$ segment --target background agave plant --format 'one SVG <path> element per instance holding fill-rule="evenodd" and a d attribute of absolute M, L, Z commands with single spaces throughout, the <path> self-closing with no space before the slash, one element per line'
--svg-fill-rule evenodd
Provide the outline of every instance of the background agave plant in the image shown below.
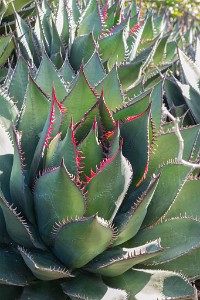
<path fill-rule="evenodd" d="M 18 46 L 18 59 L 15 67 L 3 82 L 1 95 L 0 122 L 1 143 L 0 148 L 0 180 L 1 184 L 0 203 L 0 276 L 1 280 L 0 293 L 2 299 L 132 299 L 194 299 L 197 289 L 190 283 L 199 277 L 199 179 L 195 170 L 176 161 L 179 145 L 171 124 L 162 113 L 163 98 L 169 109 L 182 118 L 181 133 L 185 141 L 184 160 L 198 163 L 200 143 L 197 96 L 194 101 L 185 100 L 183 85 L 187 79 L 190 88 L 198 88 L 198 68 L 179 50 L 177 54 L 175 40 L 183 48 L 187 41 L 179 43 L 180 31 L 176 28 L 172 32 L 165 16 L 151 15 L 142 18 L 134 2 L 126 7 L 117 2 L 92 0 L 87 2 L 61 1 L 53 13 L 45 1 L 37 7 L 37 15 L 34 28 L 29 27 L 16 12 L 16 42 Z M 177 79 L 178 60 L 182 63 L 184 78 Z M 187 73 L 189 67 L 196 73 L 192 82 Z M 176 103 L 176 93 L 180 95 L 181 103 Z M 189 109 L 189 117 L 184 118 L 184 114 Z"/>

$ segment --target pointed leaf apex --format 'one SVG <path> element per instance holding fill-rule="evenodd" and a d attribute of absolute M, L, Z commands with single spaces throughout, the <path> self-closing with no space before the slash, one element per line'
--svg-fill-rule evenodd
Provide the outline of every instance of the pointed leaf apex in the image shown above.
<path fill-rule="evenodd" d="M 55 103 L 58 107 L 61 113 L 66 113 L 67 111 L 66 107 L 57 100 L 55 89 L 54 86 L 54 82 L 52 85 L 52 98 L 53 104 Z"/>
<path fill-rule="evenodd" d="M 93 126 L 92 127 L 93 131 L 96 131 L 98 127 L 98 124 L 96 120 L 96 115 L 94 118 Z"/>

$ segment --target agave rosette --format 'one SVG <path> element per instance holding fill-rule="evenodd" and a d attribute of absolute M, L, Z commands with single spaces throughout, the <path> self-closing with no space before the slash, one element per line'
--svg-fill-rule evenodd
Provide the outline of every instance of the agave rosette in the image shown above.
<path fill-rule="evenodd" d="M 21 52 L 11 78 L 4 83 L 9 90 L 1 93 L 0 126 L 1 139 L 0 156 L 1 173 L 0 218 L 0 261 L 1 295 L 10 299 L 76 299 L 143 299 L 193 297 L 196 291 L 187 279 L 198 279 L 198 268 L 188 267 L 187 261 L 192 259 L 197 262 L 199 253 L 198 178 L 192 176 L 192 170 L 171 160 L 177 154 L 179 145 L 173 131 L 164 129 L 170 125 L 163 124 L 161 109 L 163 98 L 163 81 L 158 72 L 145 79 L 145 91 L 137 93 L 143 79 L 144 71 L 150 66 L 150 74 L 159 53 L 163 58 L 163 73 L 169 64 L 163 50 L 168 43 L 150 34 L 159 35 L 164 19 L 157 20 L 157 31 L 147 30 L 154 20 L 150 17 L 138 23 L 138 16 L 134 5 L 123 11 L 118 2 L 111 5 L 106 2 L 103 7 L 96 1 L 88 1 L 87 6 L 81 8 L 73 1 L 66 6 L 60 1 L 55 19 L 45 1 L 39 11 L 32 37 L 34 42 L 30 42 L 30 32 L 18 15 L 18 31 L 24 32 L 23 37 L 18 41 Z M 193 162 L 198 158 L 199 146 L 199 125 L 181 129 L 186 144 L 184 158 Z M 190 206 L 187 201 L 189 190 L 194 191 Z M 62 20 L 63 27 L 59 27 L 56 20 Z M 136 37 L 130 35 L 139 27 Z M 156 49 L 160 42 L 163 53 Z M 111 49 L 113 42 L 120 47 Z M 70 57 L 64 54 L 67 47 Z M 153 44 L 147 51 L 143 48 Z M 91 23 L 93 30 L 90 34 Z M 41 52 L 43 57 L 37 56 Z"/>

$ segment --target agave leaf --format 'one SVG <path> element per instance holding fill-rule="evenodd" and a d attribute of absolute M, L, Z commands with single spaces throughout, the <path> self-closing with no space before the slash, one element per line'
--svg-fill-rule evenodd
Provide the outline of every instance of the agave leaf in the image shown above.
<path fill-rule="evenodd" d="M 168 164 L 157 170 L 161 173 L 159 182 L 157 188 L 155 192 L 152 200 L 148 208 L 148 211 L 144 223 L 145 226 L 155 223 L 157 221 L 166 214 L 166 212 L 172 204 L 178 193 L 191 171 L 191 168 L 182 165 L 172 164 Z M 163 195 L 163 185 L 168 192 Z M 162 202 L 161 199 L 165 199 Z"/>
<path fill-rule="evenodd" d="M 99 47 L 99 53 L 101 57 L 103 63 L 105 63 L 110 71 L 117 62 L 118 67 L 122 62 L 123 62 L 125 54 L 125 44 L 123 36 L 123 28 L 121 31 L 113 32 L 112 33 L 100 38 L 98 41 Z"/>
<path fill-rule="evenodd" d="M 0 123 L 11 135 L 12 133 L 12 128 L 14 122 L 14 125 L 18 116 L 18 110 L 11 99 L 10 99 L 8 95 L 2 91 L 0 93 L 0 103 L 1 107 L 0 112 Z"/>
<path fill-rule="evenodd" d="M 60 37 L 58 33 L 58 31 L 53 19 L 51 19 L 51 51 L 50 58 L 51 60 L 57 68 L 60 68 L 62 66 L 63 62 L 63 56 L 65 55 L 65 51 L 64 46 Z"/>
<path fill-rule="evenodd" d="M 62 66 L 59 71 L 59 74 L 62 76 L 66 83 L 67 82 L 71 82 L 75 76 L 75 74 L 68 60 L 67 55 L 65 59 L 65 60 Z M 62 0 L 61 1 L 62 3 Z"/>
<path fill-rule="evenodd" d="M 111 113 L 105 101 L 104 94 L 104 90 L 102 90 L 102 92 L 98 102 L 99 112 L 100 122 L 103 133 L 107 131 L 111 131 L 114 130 L 115 126 L 115 123 Z"/>
<path fill-rule="evenodd" d="M 130 51 L 128 58 L 128 59 L 131 63 L 135 58 L 137 54 L 139 46 L 140 45 L 142 36 L 144 31 L 145 23 L 142 25 L 140 25 L 138 29 L 135 33 L 133 39 L 133 41 Z"/>
<path fill-rule="evenodd" d="M 57 229 L 55 227 L 53 246 L 53 252 L 67 267 L 72 268 L 79 268 L 83 266 L 106 249 L 112 241 L 114 235 L 114 231 L 110 224 L 96 215 L 95 215 L 88 218 L 76 219 L 59 225 Z"/>
<path fill-rule="evenodd" d="M 0 67 L 2 67 L 6 62 L 12 52 L 14 48 L 14 45 L 13 38 L 11 34 L 7 34 L 9 35 L 3 36 L 1 34 L 0 41 Z"/>
<path fill-rule="evenodd" d="M 132 116 L 126 120 L 120 128 L 120 132 L 124 142 L 122 150 L 123 154 L 130 162 L 134 171 L 133 179 L 129 190 L 132 191 L 141 181 L 144 177 L 147 170 L 148 160 L 148 149 L 149 145 L 148 138 L 148 134 L 149 112 L 149 107 L 145 112 L 139 115 Z"/>
<path fill-rule="evenodd" d="M 64 293 L 70 296 L 70 299 L 77 300 L 75 299 L 80 299 L 85 300 L 83 299 L 91 300 L 95 299 L 96 300 L 108 300 L 106 299 L 113 300 L 119 299 L 122 300 L 127 300 L 128 295 L 125 290 L 115 289 L 111 288 L 104 283 L 99 276 L 91 275 L 90 274 L 85 272 L 86 273 L 80 273 L 74 278 L 70 279 L 70 280 L 63 283 L 61 285 L 63 289 Z"/>
<path fill-rule="evenodd" d="M 198 67 L 194 62 L 190 60 L 182 50 L 178 49 L 178 52 L 181 64 L 184 74 L 186 82 L 199 94 L 200 94 L 200 90 L 199 86 L 200 80 L 200 71 Z"/>
<path fill-rule="evenodd" d="M 64 159 L 66 167 L 69 173 L 75 176 L 77 175 L 78 170 L 80 167 L 80 162 L 79 153 L 77 148 L 76 141 L 74 135 L 73 125 L 71 121 L 67 133 L 64 139 L 62 141 L 61 138 L 61 133 L 58 134 L 51 142 L 47 150 L 46 161 L 45 167 L 46 169 L 56 167 L 54 166 L 59 166 L 62 160 L 63 159 Z"/>
<path fill-rule="evenodd" d="M 143 61 L 138 61 L 138 62 L 126 64 L 119 66 L 118 71 L 120 82 L 124 90 L 132 88 L 132 86 L 136 84 L 140 78 L 142 69 Z"/>
<path fill-rule="evenodd" d="M 3 298 L 8 300 L 12 300 L 16 297 L 20 297 L 22 291 L 22 287 L 17 286 L 13 286 L 5 284 L 6 285 L 1 284 L 0 287 L 0 293 Z"/>
<path fill-rule="evenodd" d="M 70 33 L 69 34 L 70 28 L 70 23 L 69 18 L 70 18 L 67 6 L 65 5 L 64 1 L 60 0 L 58 2 L 58 8 L 56 16 L 56 27 L 58 31 L 59 36 L 63 42 L 63 43 L 67 45 L 69 41 L 69 37 Z"/>
<path fill-rule="evenodd" d="M 177 47 L 177 43 L 175 41 L 171 41 L 167 43 L 166 47 L 165 60 L 164 58 L 165 63 L 171 62 L 174 61 L 174 57 L 176 57 Z"/>
<path fill-rule="evenodd" d="M 54 85 L 55 89 L 57 92 L 57 97 L 60 102 L 65 96 L 66 96 L 67 92 L 66 88 L 63 82 L 59 76 L 58 72 L 53 64 L 44 52 L 42 59 L 38 72 L 35 79 L 36 82 L 41 88 L 48 96 L 51 96 L 52 90 L 52 85 Z"/>
<path fill-rule="evenodd" d="M 88 216 L 97 212 L 98 212 L 99 216 L 104 218 L 108 220 L 113 220 L 123 200 L 129 186 L 131 180 L 132 174 L 132 169 L 129 163 L 126 159 L 121 152 L 121 144 L 120 147 L 117 151 L 113 156 L 113 157 L 108 159 L 100 165 L 100 167 L 90 180 L 86 186 L 87 196 L 87 210 L 86 215 Z"/>
<path fill-rule="evenodd" d="M 80 17 L 80 9 L 78 3 L 78 1 L 70 0 L 68 2 L 68 6 L 69 8 L 72 12 L 72 17 L 75 23 L 77 23 Z"/>
<path fill-rule="evenodd" d="M 41 176 L 40 176 L 36 182 L 34 190 L 34 199 L 35 207 L 39 230 L 43 239 L 48 244 L 52 242 L 50 239 L 54 224 L 60 222 L 65 219 L 78 217 L 82 217 L 85 211 L 85 200 L 84 196 L 82 192 L 76 185 L 74 181 L 70 178 L 70 174 L 66 169 L 64 163 L 62 162 L 61 166 L 57 168 L 48 170 Z M 48 218 L 51 214 L 51 219 Z M 48 185 L 48 191 L 46 188 Z"/>
<path fill-rule="evenodd" d="M 126 119 L 127 118 L 132 116 L 141 114 L 148 108 L 149 104 L 150 92 L 148 94 L 144 93 L 144 94 L 142 93 L 139 98 L 141 99 L 136 100 L 136 98 L 132 99 L 123 107 L 115 112 L 113 115 L 114 120 L 120 120 L 124 122 Z"/>
<path fill-rule="evenodd" d="M 66 298 L 59 284 L 55 281 L 56 282 L 38 281 L 40 282 L 33 283 L 32 285 L 26 286 L 23 290 L 20 300 L 25 300 L 29 299 L 34 300 L 55 300 L 56 298 L 60 300 L 66 300 Z"/>
<path fill-rule="evenodd" d="M 187 253 L 193 249 L 200 247 L 198 235 L 200 224 L 199 220 L 195 219 L 191 217 L 183 216 L 185 217 L 177 217 L 169 219 L 150 227 L 146 228 L 142 230 L 132 239 L 128 241 L 125 245 L 127 247 L 132 247 L 144 244 L 148 240 L 152 240 L 157 238 L 161 238 L 162 246 L 165 250 L 165 251 L 161 253 L 155 258 L 148 260 L 148 263 L 152 264 L 158 264 L 167 262 L 175 259 Z"/>
<path fill-rule="evenodd" d="M 84 67 L 84 72 L 89 83 L 92 87 L 95 85 L 97 85 L 100 81 L 104 80 L 103 79 L 106 75 L 98 53 L 99 52 L 95 51 Z"/>
<path fill-rule="evenodd" d="M 182 93 L 181 88 L 174 80 L 170 80 L 170 78 L 166 78 L 164 82 L 164 89 L 166 94 L 167 100 L 167 102 L 170 108 L 174 105 L 177 106 L 181 105 L 185 103 L 185 100 Z"/>
<path fill-rule="evenodd" d="M 96 120 L 94 120 L 93 126 L 88 134 L 82 142 L 80 143 L 78 148 L 81 152 L 82 157 L 81 164 L 81 171 L 84 173 L 80 175 L 85 182 L 85 175 L 89 177 L 91 174 L 92 170 L 96 170 L 96 167 L 100 164 L 103 159 L 103 152 L 102 147 L 98 141 L 97 132 L 98 126 Z"/>
<path fill-rule="evenodd" d="M 18 248 L 23 259 L 26 264 L 32 272 L 36 278 L 47 281 L 50 280 L 56 280 L 62 278 L 67 278 L 72 276 L 68 270 L 49 252 L 40 251 L 35 249 L 27 250 L 23 248 L 20 247 Z"/>
<path fill-rule="evenodd" d="M 155 85 L 151 93 L 149 101 L 150 100 L 152 103 L 151 110 L 153 122 L 154 122 L 156 132 L 157 131 L 159 131 L 161 124 L 161 110 L 163 98 L 163 80 L 160 81 Z"/>
<path fill-rule="evenodd" d="M 200 40 L 197 36 L 196 42 L 196 46 L 195 57 L 195 64 L 199 66 L 200 68 L 200 57 L 199 59 L 200 55 Z"/>
<path fill-rule="evenodd" d="M 12 75 L 9 87 L 9 95 L 14 98 L 13 99 L 16 103 L 18 109 L 20 110 L 22 107 L 24 98 L 28 83 L 28 68 L 26 63 L 22 57 L 23 56 L 19 56 L 17 62 L 13 75 Z M 20 89 L 19 87 L 20 85 Z"/>
<path fill-rule="evenodd" d="M 8 183 L 10 179 L 10 176 L 12 168 L 13 160 L 14 148 L 10 136 L 3 126 L 1 124 L 0 127 L 0 133 L 2 143 L 1 141 L 0 145 L 0 180 L 1 188 L 7 200 L 8 198 L 9 202 L 11 198 L 10 194 L 10 191 L 8 187 Z"/>
<path fill-rule="evenodd" d="M 184 274 L 191 282 L 200 278 L 200 271 L 199 264 L 200 252 L 200 248 L 198 247 L 179 257 L 173 260 L 157 265 L 156 263 L 156 265 L 149 263 L 144 262 L 145 266 L 145 268 L 152 269 L 156 269 L 169 270 L 173 271 L 175 270 Z"/>
<path fill-rule="evenodd" d="M 38 143 L 33 157 L 30 169 L 30 180 L 32 185 L 34 181 L 39 167 L 40 162 L 42 157 L 44 157 L 45 151 L 47 147 L 49 144 L 49 140 L 58 134 L 60 127 L 63 115 L 66 111 L 63 105 L 59 103 L 56 97 L 55 91 L 53 86 L 52 91 L 52 100 L 51 105 L 47 119 L 44 126 Z"/>
<path fill-rule="evenodd" d="M 160 38 L 159 42 L 158 43 L 157 48 L 154 53 L 153 58 L 153 63 L 154 65 L 161 64 L 162 64 L 164 59 L 165 59 L 166 47 L 169 36 L 169 34 L 165 35 L 164 37 Z"/>
<path fill-rule="evenodd" d="M 13 133 L 14 155 L 13 160 L 13 164 L 11 173 L 10 178 L 10 190 L 12 201 L 12 202 L 22 213 L 30 222 L 34 223 L 33 204 L 33 197 L 31 191 L 27 185 L 25 185 L 24 164 L 24 158 L 19 139 L 20 139 L 19 134 L 20 133 L 14 130 Z"/>
<path fill-rule="evenodd" d="M 175 157 L 173 157 L 178 155 L 179 148 L 179 145 L 177 137 L 176 137 L 174 132 L 172 131 L 173 132 L 168 132 L 164 134 L 162 134 L 156 137 L 156 142 L 157 146 L 155 149 L 154 153 L 151 154 L 149 167 L 149 171 L 150 173 L 155 172 L 155 171 L 159 165 L 159 164 L 168 162 L 170 160 L 175 159 Z M 197 126 L 192 126 L 188 128 L 182 129 L 181 130 L 181 134 L 184 140 L 184 144 L 185 146 L 184 148 L 183 159 L 188 160 L 190 160 L 192 154 L 193 146 L 195 145 L 197 136 L 199 135 L 199 125 L 195 125 Z"/>
<path fill-rule="evenodd" d="M 35 63 L 35 65 L 38 65 L 39 61 L 37 56 L 37 52 L 35 50 L 31 34 L 31 31 L 28 25 L 27 24 L 20 16 L 17 12 L 15 12 L 16 24 L 16 31 L 19 42 L 19 47 L 25 59 L 31 63 Z"/>
<path fill-rule="evenodd" d="M 156 240 L 145 245 L 133 248 L 123 248 L 117 247 L 104 252 L 94 259 L 90 264 L 86 266 L 86 270 L 108 277 L 115 277 L 120 275 L 124 273 L 135 265 L 140 263 L 155 256 L 164 250 L 160 245 L 160 240 Z"/>
<path fill-rule="evenodd" d="M 95 95 L 93 91 L 89 85 L 85 77 L 85 75 L 83 69 L 81 69 L 75 80 L 75 81 L 71 90 L 65 98 L 63 102 L 63 104 L 66 108 L 67 109 L 67 113 L 63 121 L 61 128 L 63 135 L 66 131 L 66 129 L 69 125 L 72 117 L 73 117 L 73 121 L 74 123 L 78 122 L 91 107 L 95 104 L 97 100 Z M 79 107 L 78 111 L 77 107 Z M 93 118 L 92 123 L 94 119 L 95 118 Z M 93 124 L 91 124 L 90 129 L 92 125 Z"/>
<path fill-rule="evenodd" d="M 79 121 L 75 128 L 75 136 L 76 140 L 78 143 L 82 140 L 84 139 L 84 138 L 89 132 L 91 128 L 95 118 L 98 120 L 99 114 L 99 110 L 97 107 L 97 103 L 95 103 L 95 105 L 86 113 L 85 114 L 81 120 L 82 121 Z"/>
<path fill-rule="evenodd" d="M 192 86 L 184 85 L 180 83 L 178 84 L 182 91 L 182 93 L 185 98 L 185 100 L 195 121 L 198 123 L 200 122 L 200 118 L 199 116 L 200 112 L 199 105 L 200 89 L 198 93 Z"/>
<path fill-rule="evenodd" d="M 79 36 L 78 36 L 75 38 L 73 43 L 71 47 L 70 53 L 70 57 L 69 59 L 70 63 L 76 72 L 78 70 L 82 64 L 86 64 L 94 52 L 95 50 L 95 43 L 92 32 L 91 33 Z"/>
<path fill-rule="evenodd" d="M 43 245 L 40 241 L 38 237 L 37 233 L 32 225 L 26 221 L 26 220 L 20 212 L 18 212 L 16 206 L 15 208 L 7 202 L 4 196 L 0 190 L 0 205 L 2 209 L 4 216 L 6 224 L 7 231 L 10 237 L 17 243 L 27 247 L 34 247 L 43 249 L 44 247 Z"/>
<path fill-rule="evenodd" d="M 0 261 L 1 267 L 0 272 L 1 284 L 9 285 L 24 286 L 28 284 L 35 279 L 33 275 L 29 269 L 24 263 L 22 258 L 17 251 L 14 250 L 10 247 L 6 247 L 4 248 L 0 248 Z"/>
<path fill-rule="evenodd" d="M 0 240 L 2 244 L 8 244 L 10 243 L 10 239 L 7 232 L 6 227 L 6 225 L 4 215 L 2 210 L 0 207 Z"/>
<path fill-rule="evenodd" d="M 113 244 L 115 246 L 123 243 L 135 236 L 139 230 L 144 220 L 147 213 L 147 210 L 150 203 L 154 194 L 158 184 L 159 176 L 155 177 L 157 178 L 152 178 L 149 184 L 149 185 L 143 194 L 135 201 L 132 200 L 132 204 L 131 208 L 124 213 L 120 214 L 118 214 L 114 220 L 114 223 L 118 231 L 117 237 Z M 126 201 L 122 205 L 122 210 L 125 205 L 126 205 Z M 131 202 L 132 197 L 130 196 L 128 200 Z"/>
<path fill-rule="evenodd" d="M 179 274 L 173 272 L 167 271 L 153 270 L 133 269 L 128 271 L 120 276 L 115 277 L 111 278 L 106 278 L 105 282 L 112 287 L 121 289 L 126 288 L 126 290 L 129 294 L 129 300 L 147 300 L 164 299 L 171 298 L 175 300 L 194 297 L 196 293 L 196 289 L 184 278 Z"/>
<path fill-rule="evenodd" d="M 45 124 L 45 120 L 47 119 L 49 108 L 50 110 L 50 104 L 46 96 L 37 85 L 31 77 L 29 77 L 29 81 L 24 100 L 22 113 L 20 116 L 18 123 L 18 131 L 22 131 L 22 135 L 21 142 L 22 148 L 25 153 L 25 158 L 26 158 L 25 162 L 27 166 L 27 172 L 26 177 L 28 177 L 30 168 L 36 147 L 39 140 L 39 136 Z"/>
<path fill-rule="evenodd" d="M 180 190 L 171 206 L 169 206 L 169 208 L 166 214 L 165 213 L 165 218 L 171 218 L 176 216 L 185 215 L 186 212 L 188 216 L 193 216 L 199 219 L 200 219 L 199 204 L 199 192 L 200 190 L 199 179 L 194 178 L 187 181 L 186 181 Z M 189 194 L 189 198 L 188 200 L 188 196 Z"/>
<path fill-rule="evenodd" d="M 81 35 L 88 34 L 92 31 L 94 38 L 97 39 L 100 35 L 102 32 L 103 27 L 101 15 L 100 11 L 100 7 L 96 0 L 91 0 L 90 2 L 89 0 L 88 6 L 85 11 L 82 15 L 79 22 L 77 34 L 80 36 Z M 94 6 L 95 4 L 95 8 Z"/>
<path fill-rule="evenodd" d="M 124 101 L 124 100 L 121 88 L 120 83 L 117 72 L 117 67 L 115 64 L 114 67 L 112 69 L 102 81 L 95 87 L 96 91 L 100 94 L 103 88 L 104 92 L 104 97 L 106 104 L 107 105 L 109 109 L 114 111 L 117 107 L 121 107 Z"/>
<path fill-rule="evenodd" d="M 115 124 L 115 127 L 113 131 L 107 133 L 106 136 L 107 139 L 111 141 L 110 142 L 108 152 L 108 158 L 112 158 L 114 154 L 115 154 L 119 147 L 120 143 L 120 133 L 119 124 L 118 120 Z"/>

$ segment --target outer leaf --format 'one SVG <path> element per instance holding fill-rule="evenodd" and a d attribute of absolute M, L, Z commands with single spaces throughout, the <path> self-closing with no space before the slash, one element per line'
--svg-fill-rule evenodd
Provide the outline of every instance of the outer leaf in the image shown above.
<path fill-rule="evenodd" d="M 174 158 L 178 155 L 179 145 L 178 140 L 174 132 L 168 132 L 168 133 L 157 136 L 157 142 L 156 140 L 157 147 L 154 153 L 152 153 L 150 161 L 149 168 L 150 173 L 155 172 L 159 164 L 169 161 L 169 160 Z M 185 146 L 183 155 L 183 159 L 188 160 L 189 160 L 192 154 L 193 145 L 194 145 L 197 137 L 199 133 L 199 127 L 198 125 L 196 126 L 192 126 L 188 128 L 184 129 L 181 130 L 182 138 L 183 136 Z"/>
<path fill-rule="evenodd" d="M 0 123 L 11 135 L 12 133 L 12 129 L 13 123 L 14 125 L 16 121 L 18 116 L 18 110 L 11 99 L 10 99 L 8 95 L 2 91 L 1 93 L 0 91 L 0 103 L 1 107 L 0 112 Z"/>
<path fill-rule="evenodd" d="M 104 218 L 108 220 L 113 220 L 123 200 L 129 186 L 131 180 L 132 174 L 132 169 L 129 163 L 121 153 L 121 145 L 120 149 L 114 154 L 112 158 L 107 159 L 100 167 L 100 168 L 97 172 L 97 174 L 92 177 L 86 187 L 87 193 L 87 210 L 86 215 L 88 216 L 94 214 L 98 212 L 99 216 Z"/>
<path fill-rule="evenodd" d="M 64 266 L 49 252 L 40 251 L 34 250 L 26 250 L 22 248 L 18 247 L 24 261 L 29 268 L 35 276 L 38 279 L 47 281 L 50 280 L 56 280 L 62 278 L 66 278 L 71 277 L 70 273 L 66 270 Z"/>
<path fill-rule="evenodd" d="M 16 250 L 15 252 L 12 248 L 6 247 L 4 248 L 0 248 L 0 266 L 1 264 L 0 272 L 1 284 L 12 285 L 20 286 L 24 286 L 28 284 L 35 279 L 33 275 L 29 269 L 25 264 L 22 258 Z M 2 293 L 1 296 L 2 298 Z"/>
<path fill-rule="evenodd" d="M 51 243 L 50 239 L 54 224 L 60 222 L 64 219 L 70 218 L 81 217 L 83 216 L 85 209 L 85 200 L 83 195 L 79 188 L 75 184 L 70 177 L 70 175 L 66 169 L 63 162 L 62 162 L 61 166 L 55 169 L 50 170 L 43 174 L 36 182 L 34 190 L 35 209 L 38 222 L 39 230 L 43 239 L 44 239 L 47 244 Z M 51 219 L 48 218 L 51 216 Z"/>
<path fill-rule="evenodd" d="M 164 216 L 166 212 L 169 208 L 173 202 L 182 186 L 190 173 L 191 169 L 182 165 L 173 164 L 169 164 L 163 167 L 158 171 L 161 173 L 159 182 L 157 188 L 155 192 L 152 200 L 148 208 L 148 211 L 144 223 L 145 226 L 147 226 L 154 223 Z M 163 192 L 164 190 L 169 192 L 165 193 Z"/>
<path fill-rule="evenodd" d="M 57 299 L 62 300 L 66 300 L 66 298 L 62 291 L 62 290 L 59 284 L 55 282 L 49 282 L 41 281 L 26 287 L 23 290 L 23 292 L 20 298 L 20 300 L 25 300 L 29 299 L 34 300 L 53 300 Z"/>
<path fill-rule="evenodd" d="M 116 239 L 113 243 L 114 246 L 117 245 L 121 244 L 132 238 L 132 237 L 136 235 L 140 228 L 145 218 L 147 211 L 147 209 L 151 201 L 157 187 L 158 183 L 159 176 L 156 177 L 158 178 L 153 178 L 150 182 L 150 183 L 146 190 L 140 197 L 137 201 L 131 201 L 132 205 L 131 209 L 127 211 L 128 212 L 122 214 L 118 214 L 114 220 L 114 223 L 118 230 L 118 234 Z M 132 198 L 132 196 L 130 196 L 129 203 Z M 122 205 L 123 210 L 123 206 L 124 202 Z"/>
<path fill-rule="evenodd" d="M 116 248 L 106 251 L 102 254 L 95 258 L 86 268 L 87 270 L 109 277 L 115 277 L 120 275 L 124 273 L 135 265 L 155 256 L 164 250 L 160 245 L 159 239 L 150 243 L 148 243 L 143 246 L 138 247 L 134 248 Z"/>
<path fill-rule="evenodd" d="M 2 298 L 3 296 L 3 298 L 8 300 L 12 300 L 16 297 L 20 297 L 22 291 L 22 287 L 16 286 L 11 286 L 6 284 L 6 285 L 1 284 L 0 287 L 0 294 Z"/>
<path fill-rule="evenodd" d="M 14 149 L 10 136 L 3 126 L 1 124 L 0 127 L 0 134 L 1 138 L 0 149 L 0 178 L 1 188 L 6 198 L 6 199 L 11 200 L 10 191 L 7 185 L 10 179 L 11 170 L 12 170 L 13 159 Z"/>
<path fill-rule="evenodd" d="M 136 269 L 132 269 L 123 274 L 123 275 L 111 278 L 105 280 L 107 284 L 114 288 L 125 288 L 129 294 L 129 300 L 153 300 L 157 299 L 160 300 L 165 299 L 162 297 L 168 298 L 177 299 L 188 297 L 194 297 L 196 290 L 193 286 L 178 274 L 169 271 L 149 270 Z"/>
<path fill-rule="evenodd" d="M 184 183 L 183 187 L 182 187 L 171 206 L 170 206 L 168 211 L 165 215 L 165 218 L 169 218 L 177 216 L 184 215 L 185 215 L 186 212 L 188 216 L 192 216 L 196 217 L 200 219 L 200 214 L 199 207 L 200 205 L 198 199 L 199 201 L 199 194 L 200 190 L 199 179 L 194 178 Z"/>
<path fill-rule="evenodd" d="M 148 240 L 152 240 L 156 238 L 161 237 L 162 245 L 165 250 L 164 252 L 160 254 L 155 258 L 149 260 L 148 263 L 158 264 L 170 261 L 175 259 L 187 253 L 196 248 L 199 248 L 200 246 L 198 235 L 200 224 L 199 220 L 187 217 L 176 217 L 166 221 L 145 229 L 139 232 L 138 235 L 128 242 L 126 244 L 127 247 L 131 247 L 141 245 Z"/>
<path fill-rule="evenodd" d="M 72 221 L 61 224 L 55 231 L 53 251 L 58 258 L 67 266 L 71 268 L 79 268 L 83 266 L 87 263 L 92 259 L 105 250 L 109 245 L 113 237 L 113 230 L 107 222 L 95 215 L 91 217 Z"/>
<path fill-rule="evenodd" d="M 99 277 L 85 273 L 80 273 L 74 278 L 61 284 L 63 289 L 64 293 L 70 296 L 70 298 L 76 300 L 76 299 L 80 299 L 85 300 L 83 299 L 94 300 L 92 299 L 99 300 L 119 300 L 117 299 L 123 300 L 127 300 L 128 295 L 125 290 L 115 289 L 111 288 L 104 283 Z"/>
<path fill-rule="evenodd" d="M 161 80 L 160 82 L 155 85 L 152 91 L 150 96 L 150 100 L 152 103 L 151 110 L 152 114 L 152 118 L 155 125 L 155 129 L 157 132 L 160 128 L 161 120 L 161 110 L 163 98 L 163 81 Z"/>
<path fill-rule="evenodd" d="M 4 216 L 6 224 L 7 231 L 10 237 L 17 243 L 23 245 L 21 246 L 30 247 L 34 247 L 43 249 L 44 247 L 37 235 L 32 225 L 27 223 L 27 222 L 21 214 L 22 213 L 17 212 L 17 209 L 12 207 L 6 200 L 3 195 L 1 191 L 0 194 L 0 203 Z"/>
<path fill-rule="evenodd" d="M 30 220 L 33 224 L 34 222 L 33 205 L 33 199 L 31 191 L 27 185 L 25 183 L 24 169 L 23 160 L 23 154 L 20 143 L 19 138 L 20 140 L 19 133 L 14 130 L 13 133 L 14 155 L 13 160 L 13 164 L 10 179 L 10 191 L 12 199 L 12 203 L 16 206 L 17 206 L 24 216 Z"/>

